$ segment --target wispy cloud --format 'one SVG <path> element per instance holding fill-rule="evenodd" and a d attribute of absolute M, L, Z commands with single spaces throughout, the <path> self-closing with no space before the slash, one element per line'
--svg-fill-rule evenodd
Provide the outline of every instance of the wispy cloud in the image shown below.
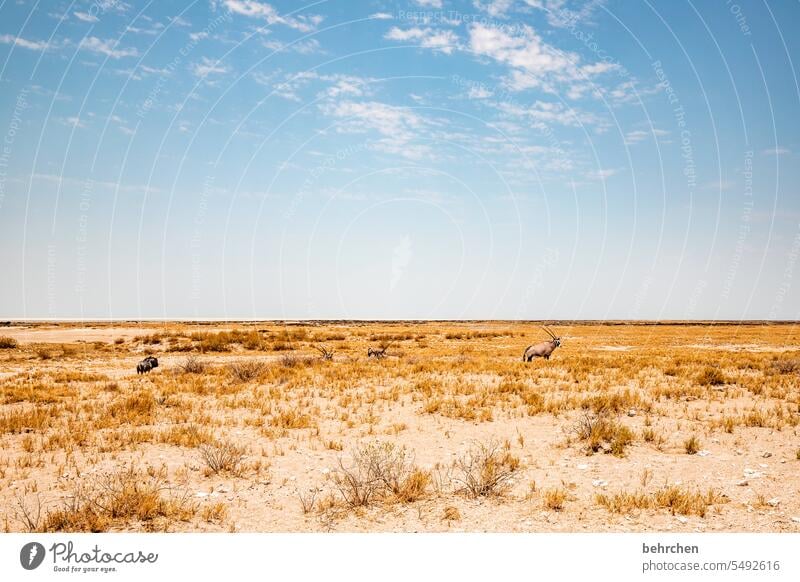
<path fill-rule="evenodd" d="M 782 147 L 773 147 L 775 148 L 770 148 L 762 150 L 762 155 L 780 156 L 789 154 L 792 152 L 788 148 Z"/>
<path fill-rule="evenodd" d="M 91 36 L 85 38 L 81 41 L 80 48 L 94 53 L 101 54 L 113 59 L 117 59 L 125 57 L 135 57 L 139 55 L 138 50 L 132 47 L 128 48 L 117 48 L 118 43 L 111 40 L 102 40 L 96 37 Z"/>
<path fill-rule="evenodd" d="M 21 37 L 7 34 L 0 35 L 0 44 L 9 44 L 30 50 L 41 51 L 48 49 L 48 43 L 40 41 L 33 41 L 25 39 Z"/>
<path fill-rule="evenodd" d="M 443 5 L 442 0 L 413 0 L 415 4 L 422 7 L 431 8 L 435 8 L 437 9 L 442 8 Z"/>
<path fill-rule="evenodd" d="M 96 16 L 86 12 L 76 11 L 72 14 L 79 20 L 84 22 L 95 23 L 99 21 L 99 18 Z"/>
<path fill-rule="evenodd" d="M 295 52 L 301 54 L 312 54 L 322 52 L 319 42 L 315 39 L 310 39 L 289 43 L 285 43 L 274 39 L 270 39 L 263 42 L 264 47 L 274 51 L 283 52 Z"/>
<path fill-rule="evenodd" d="M 195 76 L 203 78 L 213 75 L 225 74 L 229 72 L 229 68 L 217 60 L 206 58 L 208 57 L 202 57 L 200 61 L 193 64 L 191 69 Z"/>
<path fill-rule="evenodd" d="M 278 12 L 272 5 L 254 0 L 222 0 L 222 4 L 231 13 L 264 20 L 268 25 L 278 24 L 286 26 L 297 30 L 301 32 L 309 32 L 314 30 L 322 20 L 322 16 L 318 15 L 302 15 L 294 17 L 282 16 Z"/>
<path fill-rule="evenodd" d="M 639 143 L 649 138 L 656 139 L 663 136 L 669 135 L 668 131 L 655 128 L 651 130 L 634 130 L 630 131 L 625 134 L 625 143 L 629 145 Z"/>
<path fill-rule="evenodd" d="M 384 36 L 389 40 L 418 42 L 420 46 L 437 50 L 450 55 L 459 44 L 459 40 L 456 34 L 449 30 L 438 30 L 430 28 L 422 28 L 416 27 L 405 29 L 394 27 Z"/>
<path fill-rule="evenodd" d="M 351 101 L 337 102 L 324 103 L 320 107 L 325 114 L 342 120 L 337 127 L 339 132 L 362 133 L 374 131 L 383 137 L 370 145 L 374 150 L 411 159 L 420 159 L 424 157 L 430 157 L 434 154 L 428 144 L 413 143 L 430 125 L 428 121 L 411 109 L 393 106 L 375 101 L 361 102 Z"/>

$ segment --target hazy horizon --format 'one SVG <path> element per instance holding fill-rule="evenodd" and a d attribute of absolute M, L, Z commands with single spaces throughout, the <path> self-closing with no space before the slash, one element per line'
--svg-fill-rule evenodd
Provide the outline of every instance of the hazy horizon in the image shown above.
<path fill-rule="evenodd" d="M 0 10 L 0 254 L 5 280 L 0 289 L 0 319 L 147 320 L 236 320 L 797 321 L 800 317 L 797 262 L 800 255 L 800 83 L 792 62 L 800 55 L 790 24 L 800 19 L 798 3 L 635 3 L 610 0 L 432 0 L 296 3 L 285 0 L 190 0 L 174 3 L 61 0 L 47 4 L 3 3 Z"/>

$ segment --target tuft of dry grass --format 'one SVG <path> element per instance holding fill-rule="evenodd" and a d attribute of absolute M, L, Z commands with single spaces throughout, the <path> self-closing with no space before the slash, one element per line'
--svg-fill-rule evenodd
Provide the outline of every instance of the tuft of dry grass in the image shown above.
<path fill-rule="evenodd" d="M 586 447 L 589 454 L 600 451 L 613 454 L 620 457 L 624 455 L 625 448 L 634 441 L 634 433 L 626 426 L 611 418 L 608 413 L 603 412 L 597 413 L 585 412 L 578 420 L 573 427 L 574 434 L 582 441 L 586 441 Z"/>
<path fill-rule="evenodd" d="M 567 498 L 567 491 L 562 487 L 556 487 L 542 491 L 542 497 L 543 505 L 548 509 L 555 511 L 559 511 L 563 510 L 565 502 Z"/>
<path fill-rule="evenodd" d="M 668 509 L 672 514 L 705 516 L 709 507 L 727 502 L 725 497 L 712 489 L 703 492 L 676 485 L 662 487 L 662 488 L 652 493 L 638 492 L 620 492 L 612 494 L 598 494 L 595 498 L 597 503 L 613 513 L 628 513 L 634 510 L 655 509 Z"/>
<path fill-rule="evenodd" d="M 694 434 L 690 438 L 684 441 L 684 449 L 686 454 L 693 455 L 698 453 L 701 447 L 701 444 L 698 438 Z"/>
<path fill-rule="evenodd" d="M 443 515 L 442 520 L 445 521 L 459 521 L 461 518 L 461 514 L 457 507 L 450 505 L 452 506 L 446 506 L 443 511 Z"/>

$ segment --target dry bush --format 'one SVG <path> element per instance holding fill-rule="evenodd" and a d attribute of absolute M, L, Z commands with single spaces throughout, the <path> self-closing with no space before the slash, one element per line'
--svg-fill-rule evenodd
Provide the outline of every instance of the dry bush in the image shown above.
<path fill-rule="evenodd" d="M 196 513 L 196 506 L 189 501 L 187 490 L 177 494 L 166 483 L 166 471 L 153 471 L 141 472 L 132 467 L 117 473 L 104 475 L 79 483 L 60 507 L 48 513 L 43 520 L 40 531 L 47 532 L 103 532 L 115 527 L 129 529 L 138 522 L 148 530 L 165 529 L 175 521 L 187 521 Z"/>
<path fill-rule="evenodd" d="M 22 526 L 25 531 L 33 533 L 40 531 L 40 526 L 42 514 L 42 502 L 38 493 L 34 496 L 33 500 L 30 504 L 23 495 L 17 493 L 15 498 L 14 517 Z"/>
<path fill-rule="evenodd" d="M 180 370 L 184 373 L 199 374 L 204 372 L 206 365 L 203 361 L 194 356 L 188 356 L 183 363 L 179 365 Z"/>
<path fill-rule="evenodd" d="M 298 489 L 297 491 L 297 495 L 299 499 L 303 513 L 306 514 L 310 513 L 314 509 L 316 498 L 320 491 L 319 489 L 315 487 L 307 492 L 303 492 Z"/>
<path fill-rule="evenodd" d="M 0 336 L 0 349 L 13 349 L 18 347 L 18 343 L 16 339 L 8 336 Z"/>
<path fill-rule="evenodd" d="M 256 379 L 262 374 L 265 369 L 265 364 L 257 360 L 239 360 L 241 361 L 232 362 L 228 367 L 230 374 L 237 380 L 241 382 L 247 382 Z"/>
<path fill-rule="evenodd" d="M 202 460 L 204 461 L 209 471 L 218 474 L 221 472 L 237 473 L 244 455 L 244 449 L 228 441 L 222 441 L 206 444 L 202 444 L 199 448 Z"/>
<path fill-rule="evenodd" d="M 334 475 L 334 483 L 347 504 L 352 507 L 366 506 L 376 499 L 384 500 L 393 499 L 400 502 L 409 502 L 417 500 L 425 494 L 431 479 L 430 474 L 415 467 L 413 463 L 413 456 L 403 447 L 398 447 L 389 442 L 375 442 L 357 446 L 352 455 L 352 463 L 347 467 L 340 457 L 339 466 Z"/>
<path fill-rule="evenodd" d="M 786 360 L 773 360 L 770 365 L 770 369 L 772 373 L 785 374 L 800 373 L 800 359 L 790 359 Z"/>
<path fill-rule="evenodd" d="M 520 460 L 493 440 L 487 443 L 475 442 L 454 464 L 456 471 L 455 481 L 462 484 L 465 491 L 472 497 L 498 495 L 502 493 L 520 464 Z"/>
<path fill-rule="evenodd" d="M 575 423 L 572 430 L 579 440 L 587 442 L 587 452 L 590 454 L 601 450 L 619 457 L 624 455 L 625 447 L 632 443 L 634 439 L 634 434 L 628 427 L 611 418 L 607 413 L 595 413 L 585 412 Z"/>
<path fill-rule="evenodd" d="M 295 368 L 313 365 L 318 359 L 310 356 L 302 356 L 294 354 L 287 354 L 282 356 L 279 360 L 280 365 L 286 368 Z"/>
<path fill-rule="evenodd" d="M 696 381 L 698 385 L 705 386 L 715 386 L 727 384 L 728 380 L 722 372 L 720 372 L 718 368 L 708 366 L 697 376 Z"/>
<path fill-rule="evenodd" d="M 35 354 L 42 360 L 49 360 L 52 356 L 52 352 L 50 347 L 46 345 L 41 345 L 33 347 Z"/>

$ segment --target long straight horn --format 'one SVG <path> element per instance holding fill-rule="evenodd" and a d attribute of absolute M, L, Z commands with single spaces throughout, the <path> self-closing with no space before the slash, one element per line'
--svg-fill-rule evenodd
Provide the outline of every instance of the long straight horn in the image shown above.
<path fill-rule="evenodd" d="M 544 331 L 550 335 L 552 339 L 555 339 L 556 337 L 550 330 L 543 326 L 540 326 Z"/>

